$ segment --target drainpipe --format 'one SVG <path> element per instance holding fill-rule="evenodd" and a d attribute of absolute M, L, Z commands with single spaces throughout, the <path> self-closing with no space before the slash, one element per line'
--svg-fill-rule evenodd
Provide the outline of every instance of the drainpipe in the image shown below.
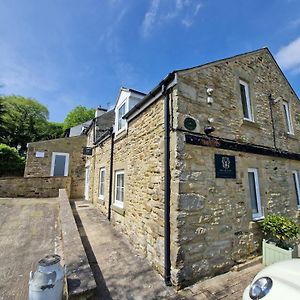
<path fill-rule="evenodd" d="M 111 220 L 111 213 L 112 195 L 112 191 L 113 173 L 113 163 L 114 145 L 114 136 L 113 129 L 111 129 L 111 145 L 110 162 L 110 170 L 109 187 L 109 195 L 108 212 L 108 220 Z"/>
<path fill-rule="evenodd" d="M 169 99 L 169 95 L 165 83 L 162 87 L 162 93 L 164 96 L 164 278 L 166 286 L 171 286 L 171 271 L 170 248 L 170 118 Z"/>
<path fill-rule="evenodd" d="M 270 94 L 268 98 L 269 98 L 269 105 L 271 118 L 272 128 L 272 132 L 273 138 L 274 148 L 277 149 L 276 140 L 275 126 L 274 122 L 273 109 L 274 101 L 271 94 Z"/>

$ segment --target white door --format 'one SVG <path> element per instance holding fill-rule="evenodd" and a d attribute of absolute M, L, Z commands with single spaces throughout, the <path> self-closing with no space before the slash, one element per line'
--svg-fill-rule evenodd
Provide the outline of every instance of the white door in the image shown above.
<path fill-rule="evenodd" d="M 68 176 L 69 158 L 69 154 L 67 153 L 52 152 L 52 159 L 50 176 Z"/>
<path fill-rule="evenodd" d="M 90 167 L 86 167 L 85 170 L 85 190 L 84 197 L 85 195 L 85 200 L 89 200 L 89 191 L 90 175 Z"/>

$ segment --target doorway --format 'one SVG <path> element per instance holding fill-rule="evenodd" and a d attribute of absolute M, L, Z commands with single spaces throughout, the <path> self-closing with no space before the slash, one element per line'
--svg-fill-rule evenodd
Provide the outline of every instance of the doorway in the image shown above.
<path fill-rule="evenodd" d="M 68 176 L 69 160 L 69 153 L 52 152 L 52 160 L 51 167 L 50 176 Z"/>
<path fill-rule="evenodd" d="M 84 196 L 85 200 L 89 200 L 89 192 L 90 176 L 90 168 L 91 167 L 87 166 L 85 168 L 85 191 Z"/>

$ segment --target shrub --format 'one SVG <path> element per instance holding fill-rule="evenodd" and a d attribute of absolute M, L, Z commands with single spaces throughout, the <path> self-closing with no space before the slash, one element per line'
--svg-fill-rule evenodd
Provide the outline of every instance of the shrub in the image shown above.
<path fill-rule="evenodd" d="M 16 149 L 5 144 L 0 144 L 0 176 L 22 176 L 24 172 L 25 163 L 25 159 L 19 156 L 17 149 Z"/>
<path fill-rule="evenodd" d="M 300 232 L 298 225 L 294 221 L 289 218 L 285 216 L 275 215 L 270 215 L 265 218 L 261 224 L 262 231 L 268 240 L 276 243 L 276 245 L 282 248 L 287 249 L 293 245 L 293 243 L 297 238 Z"/>

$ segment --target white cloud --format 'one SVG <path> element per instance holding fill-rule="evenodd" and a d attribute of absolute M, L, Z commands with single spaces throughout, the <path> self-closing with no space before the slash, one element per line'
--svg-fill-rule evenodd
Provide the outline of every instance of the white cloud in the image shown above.
<path fill-rule="evenodd" d="M 150 9 L 146 12 L 142 25 L 142 33 L 144 36 L 148 36 L 154 24 L 156 19 L 159 6 L 160 2 L 160 0 L 152 0 L 150 7 Z"/>
<path fill-rule="evenodd" d="M 195 17 L 197 15 L 201 7 L 202 9 L 203 5 L 202 3 L 198 3 L 196 6 L 194 14 Z"/>
<path fill-rule="evenodd" d="M 188 28 L 189 27 L 193 24 L 193 22 L 190 18 L 186 18 L 181 21 L 181 22 L 184 26 Z"/>
<path fill-rule="evenodd" d="M 162 2 L 159 0 L 152 0 L 149 9 L 145 14 L 142 25 L 142 30 L 141 32 L 144 37 L 146 37 L 150 35 L 155 25 L 159 25 L 176 20 L 182 25 L 188 28 L 193 25 L 195 19 L 203 5 L 200 0 L 186 0 L 166 1 Z"/>
<path fill-rule="evenodd" d="M 298 73 L 300 68 L 300 37 L 298 37 L 298 38 L 287 45 L 281 48 L 276 55 L 276 59 L 281 67 L 284 69 L 290 70 Z"/>
<path fill-rule="evenodd" d="M 112 21 L 108 29 L 101 35 L 100 36 L 99 40 L 100 42 L 104 42 L 107 40 L 108 40 L 114 36 L 112 35 L 115 35 L 117 30 L 120 28 L 120 24 L 121 24 L 123 20 L 126 15 L 127 11 L 128 11 L 127 8 L 124 8 L 119 11 L 114 19 L 113 23 Z"/>

